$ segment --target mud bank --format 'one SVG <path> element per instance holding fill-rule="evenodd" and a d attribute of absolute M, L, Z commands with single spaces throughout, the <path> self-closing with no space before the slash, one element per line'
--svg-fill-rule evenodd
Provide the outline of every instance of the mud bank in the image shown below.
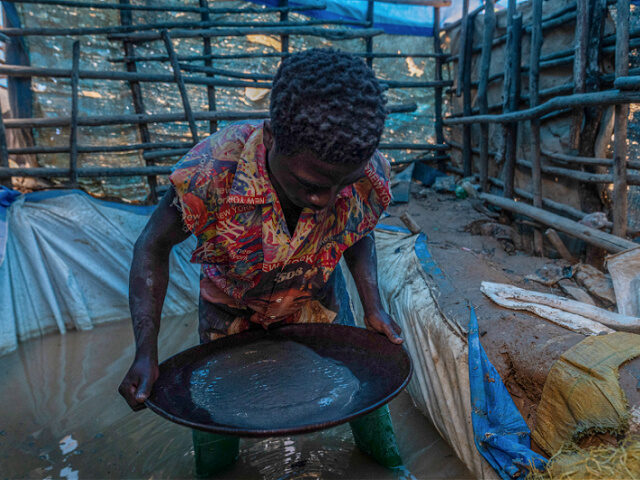
<path fill-rule="evenodd" d="M 117 386 L 128 367 L 133 354 L 131 329 L 127 321 L 99 327 L 89 332 L 71 332 L 65 335 L 52 335 L 24 343 L 17 351 L 0 358 L 0 478 L 188 478 L 194 475 L 190 430 L 166 421 L 147 410 L 137 413 L 132 413 L 117 393 Z M 241 441 L 241 460 L 218 478 L 226 479 L 259 479 L 296 478 L 401 479 L 471 478 L 470 474 L 430 423 L 414 408 L 408 395 L 403 394 L 391 403 L 391 409 L 406 470 L 392 472 L 376 465 L 356 449 L 348 424 L 325 431 L 303 436 Z M 164 319 L 159 354 L 164 358 L 196 343 L 196 319 L 194 315 L 188 318 Z"/>

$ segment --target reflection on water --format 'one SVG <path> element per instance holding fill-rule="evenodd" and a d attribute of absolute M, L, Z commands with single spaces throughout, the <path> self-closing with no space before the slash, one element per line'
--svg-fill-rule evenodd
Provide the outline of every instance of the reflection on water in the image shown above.
<path fill-rule="evenodd" d="M 133 350 L 131 329 L 127 322 L 99 326 L 90 332 L 71 332 L 66 335 L 53 335 L 21 344 L 18 351 L 0 358 L 0 478 L 34 477 L 39 478 L 188 478 L 194 475 L 191 434 L 188 429 L 169 422 L 147 410 L 132 413 L 115 390 L 132 360 Z M 472 478 L 425 418 L 414 409 L 407 394 L 403 394 L 390 404 L 401 452 L 407 468 L 391 472 L 379 466 L 357 451 L 348 424 L 307 435 L 241 441 L 241 458 L 236 464 L 219 477 L 224 479 L 367 478 L 381 479 Z M 161 333 L 161 359 L 197 343 L 196 327 L 197 321 L 194 317 L 165 319 Z"/>
<path fill-rule="evenodd" d="M 291 341 L 260 340 L 249 347 L 241 346 L 221 352 L 201 367 L 192 372 L 190 383 L 191 398 L 196 405 L 208 411 L 213 422 L 225 425 L 234 425 L 250 429 L 294 428 L 300 426 L 337 420 L 354 412 L 354 400 L 361 384 L 348 367 L 337 361 L 323 357 L 307 346 Z"/>

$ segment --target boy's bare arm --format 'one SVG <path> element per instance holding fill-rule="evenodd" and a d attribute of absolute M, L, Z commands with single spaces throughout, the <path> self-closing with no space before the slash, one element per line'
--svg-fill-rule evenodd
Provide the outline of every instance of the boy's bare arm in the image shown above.
<path fill-rule="evenodd" d="M 400 336 L 401 330 L 395 321 L 384 311 L 378 289 L 377 272 L 377 258 L 374 237 L 372 233 L 353 245 L 344 252 L 345 259 L 355 281 L 364 311 L 365 317 L 365 324 L 370 328 L 384 334 L 394 343 L 403 343 Z"/>
<path fill-rule="evenodd" d="M 119 387 L 119 392 L 133 409 L 139 409 L 147 398 L 158 375 L 158 358 L 157 339 L 160 326 L 161 314 L 169 278 L 169 257 L 172 247 L 186 239 L 190 234 L 183 224 L 180 212 L 174 205 L 175 193 L 171 188 L 161 200 L 135 244 L 129 284 L 129 302 L 135 339 L 136 351 L 134 362 Z"/>

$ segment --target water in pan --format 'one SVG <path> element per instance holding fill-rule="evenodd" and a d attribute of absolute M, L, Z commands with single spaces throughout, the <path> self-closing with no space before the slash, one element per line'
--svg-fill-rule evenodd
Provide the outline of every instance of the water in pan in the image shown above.
<path fill-rule="evenodd" d="M 320 356 L 310 348 L 293 341 L 262 340 L 248 347 L 240 347 L 227 351 L 192 372 L 190 389 L 193 402 L 198 406 L 208 411 L 215 423 L 239 427 L 258 429 L 275 429 L 305 425 L 341 418 L 352 411 L 355 397 L 360 389 L 360 382 L 348 368 L 338 361 Z"/>

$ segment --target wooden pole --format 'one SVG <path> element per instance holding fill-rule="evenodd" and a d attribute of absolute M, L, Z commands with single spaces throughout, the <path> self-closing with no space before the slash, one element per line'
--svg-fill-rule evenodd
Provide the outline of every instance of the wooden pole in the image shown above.
<path fill-rule="evenodd" d="M 541 23 L 542 23 L 542 0 L 533 0 L 533 11 L 531 44 L 529 78 L 529 93 L 530 97 L 529 102 L 530 107 L 536 107 L 539 103 L 539 64 L 541 47 L 543 42 Z M 533 205 L 538 208 L 542 208 L 542 188 L 541 165 L 541 147 L 540 124 L 539 119 L 531 119 L 531 127 L 532 169 L 531 177 L 532 185 Z M 544 255 L 542 232 L 538 229 L 534 229 L 534 251 L 539 257 Z"/>
<path fill-rule="evenodd" d="M 579 106 L 624 104 L 635 103 L 640 103 L 640 92 L 632 91 L 610 90 L 605 90 L 598 92 L 558 96 L 535 107 L 523 110 L 501 114 L 492 115 L 492 114 L 453 118 L 447 117 L 442 120 L 445 125 L 454 125 L 468 123 L 510 123 L 520 121 L 528 120 L 539 117 L 541 118 L 548 113 L 567 108 L 573 108 Z"/>
<path fill-rule="evenodd" d="M 463 0 L 461 31 L 459 46 L 458 59 L 458 66 L 456 88 L 456 97 L 461 97 L 462 93 L 466 63 L 466 36 L 468 31 L 469 13 L 469 0 Z"/>
<path fill-rule="evenodd" d="M 369 37 L 383 34 L 384 30 L 367 28 L 357 29 L 350 28 L 334 29 L 312 26 L 282 26 L 264 27 L 259 26 L 255 27 L 216 28 L 204 29 L 176 29 L 172 30 L 171 35 L 173 39 L 185 38 L 196 38 L 204 36 L 216 37 L 239 36 L 244 36 L 250 34 L 277 35 L 306 35 L 334 40 L 343 40 Z M 151 31 L 147 32 L 113 34 L 106 37 L 110 40 L 129 40 L 135 42 L 144 42 L 161 40 L 161 36 L 159 32 Z"/>
<path fill-rule="evenodd" d="M 522 24 L 522 14 L 513 15 L 511 28 L 511 39 L 508 64 L 511 69 L 510 78 L 511 76 L 510 89 L 508 96 L 508 112 L 517 112 L 520 95 L 520 74 L 521 52 Z M 514 194 L 515 173 L 517 150 L 517 145 L 518 123 L 514 122 L 507 125 L 505 131 L 506 136 L 504 140 L 506 145 L 505 151 L 504 174 L 505 187 L 503 195 L 507 198 L 513 198 Z"/>
<path fill-rule="evenodd" d="M 369 67 L 372 68 L 373 62 L 373 58 L 371 54 L 373 51 L 373 37 L 369 37 L 365 39 L 366 62 Z M 374 13 L 375 5 L 374 0 L 368 0 L 367 5 L 366 19 L 368 28 L 373 28 L 374 22 Z"/>
<path fill-rule="evenodd" d="M 280 35 L 281 43 L 281 52 L 285 53 L 289 53 L 289 35 Z M 288 12 L 289 11 L 285 10 L 280 13 L 280 22 L 288 22 Z M 279 0 L 279 7 L 288 7 L 288 0 Z"/>
<path fill-rule="evenodd" d="M 574 94 L 585 93 L 586 81 L 587 57 L 587 51 L 589 27 L 589 0 L 577 0 L 576 21 L 575 35 L 574 44 L 575 44 L 573 68 Z M 580 133 L 582 128 L 583 116 L 583 112 L 581 108 L 577 108 L 574 112 L 570 133 L 569 143 L 572 150 L 578 152 L 580 141 Z"/>
<path fill-rule="evenodd" d="M 627 206 L 628 205 L 626 160 L 627 154 L 627 129 L 629 110 L 628 105 L 615 105 L 614 134 L 614 165 L 612 172 L 614 177 L 613 204 L 613 234 L 623 237 L 627 234 Z M 616 39 L 615 72 L 617 78 L 627 75 L 629 67 L 629 52 L 628 48 L 629 36 L 630 5 L 629 0 L 617 0 Z"/>
<path fill-rule="evenodd" d="M 71 113 L 71 123 L 69 139 L 70 147 L 70 184 L 76 187 L 77 183 L 78 137 L 78 88 L 79 78 L 78 74 L 79 70 L 80 42 L 76 40 L 73 42 L 72 51 L 72 69 L 73 73 L 71 79 L 72 102 Z"/>
<path fill-rule="evenodd" d="M 463 87 L 463 111 L 466 116 L 471 114 L 472 107 L 471 102 L 471 81 L 472 59 L 472 53 L 474 30 L 475 18 L 468 15 L 467 21 L 462 23 L 466 26 L 464 50 L 464 64 Z M 463 169 L 465 178 L 473 174 L 472 153 L 471 124 L 463 125 Z"/>
<path fill-rule="evenodd" d="M 172 75 L 151 73 L 106 71 L 80 70 L 79 75 L 80 79 L 93 79 L 150 82 L 159 82 L 174 83 L 176 78 Z M 70 78 L 71 70 L 67 69 L 35 67 L 0 64 L 0 73 L 12 77 L 35 77 Z M 224 79 L 191 76 L 183 78 L 184 84 L 214 85 L 232 87 L 250 87 L 269 88 L 273 85 L 269 82 L 264 82 L 233 80 L 224 80 Z M 451 86 L 453 82 L 447 80 L 437 81 L 399 81 L 379 79 L 380 83 L 389 88 L 431 88 Z M 217 70 L 204 67 L 193 66 L 189 69 L 212 73 Z M 245 78 L 264 78 L 264 74 L 244 74 Z"/>
<path fill-rule="evenodd" d="M 78 126 L 99 126 L 150 123 L 166 123 L 179 122 L 187 120 L 184 113 L 176 113 L 150 114 L 141 115 L 135 114 L 90 116 L 78 116 Z M 228 120 L 232 121 L 254 119 L 263 119 L 268 118 L 269 112 L 265 110 L 235 110 L 233 111 L 200 111 L 194 112 L 194 120 Z M 5 120 L 5 128 L 63 127 L 70 125 L 70 116 L 61 116 L 59 117 L 33 118 L 11 118 Z M 387 113 L 405 113 L 414 112 L 418 106 L 414 103 L 406 104 L 387 104 Z"/>
<path fill-rule="evenodd" d="M 203 37 L 203 60 L 205 68 L 212 68 L 212 56 L 211 39 L 208 37 Z M 211 111 L 215 111 L 216 109 L 215 86 L 211 85 L 207 85 L 206 90 L 207 88 L 208 110 Z M 210 17 L 208 5 L 208 0 L 199 0 L 199 7 L 204 10 L 201 14 L 201 18 L 203 22 L 210 22 Z M 217 121 L 211 120 L 209 123 L 209 132 L 214 134 L 217 130 Z M 207 73 L 207 77 L 213 78 L 213 73 Z M 281 12 L 282 16 L 285 12 Z"/>
<path fill-rule="evenodd" d="M 435 81 L 438 82 L 442 81 L 442 73 L 443 55 L 440 36 L 440 10 L 437 6 L 434 10 L 433 45 L 433 50 L 436 55 L 435 74 Z M 436 141 L 439 145 L 445 142 L 442 118 L 442 103 L 443 87 L 436 87 L 434 93 L 435 128 Z M 446 172 L 446 164 L 444 160 L 438 161 L 438 169 L 442 172 Z"/>
<path fill-rule="evenodd" d="M 486 0 L 484 7 L 484 25 L 481 62 L 478 93 L 479 114 L 489 114 L 488 99 L 488 80 L 490 72 L 492 49 L 492 42 L 494 34 L 496 22 L 493 0 Z M 489 124 L 481 124 L 479 169 L 480 173 L 480 182 L 482 191 L 488 192 L 489 136 Z"/>
<path fill-rule="evenodd" d="M 9 168 L 9 157 L 6 133 L 4 125 L 4 119 L 2 113 L 3 111 L 2 104 L 0 101 L 0 168 Z M 0 185 L 4 185 L 11 188 L 12 182 L 11 176 L 3 178 L 5 179 L 0 180 Z"/>
<path fill-rule="evenodd" d="M 549 228 L 545 231 L 545 235 L 558 252 L 560 256 L 571 264 L 577 263 L 577 261 L 573 255 L 569 251 L 562 240 L 554 229 Z"/>
<path fill-rule="evenodd" d="M 194 145 L 199 142 L 198 138 L 197 127 L 188 97 L 182 74 L 171 39 L 169 32 L 166 30 L 162 30 L 161 35 L 165 45 L 172 67 L 175 80 L 179 90 L 185 114 L 187 118 Z"/>
<path fill-rule="evenodd" d="M 145 115 L 145 108 L 140 83 L 134 79 L 128 82 L 131 93 L 134 112 L 139 115 Z M 147 181 L 149 188 L 149 196 L 148 201 L 154 205 L 157 201 L 157 179 L 154 175 L 147 176 Z M 147 123 L 138 123 L 138 133 L 143 144 L 151 143 L 151 137 Z M 119 11 L 121 25 L 126 26 L 132 24 L 132 10 L 124 9 Z M 125 57 L 130 58 L 135 57 L 135 47 L 130 41 L 123 41 L 123 48 Z M 134 60 L 125 62 L 127 73 L 137 74 L 137 66 Z M 129 0 L 118 0 L 123 7 L 130 6 Z M 153 166 L 153 162 L 145 160 L 146 166 Z"/>
<path fill-rule="evenodd" d="M 531 218 L 536 221 L 554 229 L 565 233 L 613 253 L 617 253 L 628 249 L 637 247 L 637 244 L 624 238 L 610 234 L 601 231 L 573 221 L 566 218 L 538 208 L 498 196 L 485 193 L 479 193 L 479 198 L 499 207 Z"/>
<path fill-rule="evenodd" d="M 275 52 L 273 53 L 250 53 L 228 54 L 194 55 L 178 56 L 179 61 L 184 62 L 199 61 L 207 59 L 236 59 L 286 57 L 292 53 Z M 427 52 L 391 53 L 379 52 L 374 52 L 369 55 L 373 58 L 405 58 L 409 57 L 443 59 L 449 55 L 442 53 L 439 54 Z M 167 55 L 145 55 L 147 56 L 123 57 L 109 57 L 107 60 L 113 63 L 121 63 L 127 61 L 162 62 L 168 61 Z M 350 55 L 365 57 L 370 56 L 365 52 L 349 52 Z"/>
<path fill-rule="evenodd" d="M 198 7 L 180 5 L 179 3 L 164 5 L 130 5 L 130 4 L 98 2 L 93 1 L 89 2 L 72 0 L 8 0 L 13 3 L 28 4 L 51 5 L 69 7 L 99 9 L 113 9 L 123 11 L 143 11 L 172 12 L 185 12 L 202 13 L 202 8 Z M 251 8 L 244 7 L 240 8 L 209 8 L 208 12 L 216 14 L 247 14 L 251 13 L 258 14 L 288 11 L 321 10 L 326 9 L 326 4 L 319 2 L 315 4 L 296 7 L 287 7 Z"/>

